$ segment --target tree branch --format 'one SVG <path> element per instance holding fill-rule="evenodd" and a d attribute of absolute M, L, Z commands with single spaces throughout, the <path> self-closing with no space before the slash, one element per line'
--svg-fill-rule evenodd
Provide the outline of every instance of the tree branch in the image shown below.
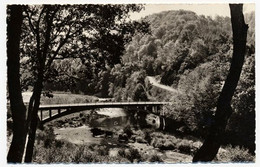
<path fill-rule="evenodd" d="M 37 34 L 37 30 L 36 29 L 33 25 L 31 19 L 31 17 L 28 11 L 28 6 L 27 6 L 24 11 L 25 11 L 26 15 L 26 16 L 28 19 L 29 25 L 32 31 L 35 35 Z"/>
<path fill-rule="evenodd" d="M 60 42 L 60 44 L 54 53 L 52 57 L 51 56 L 46 65 L 48 68 L 52 63 L 54 59 L 55 59 L 58 54 L 60 50 L 69 38 L 69 34 L 71 30 L 71 26 L 70 26 L 65 38 L 64 39 L 64 40 Z"/>

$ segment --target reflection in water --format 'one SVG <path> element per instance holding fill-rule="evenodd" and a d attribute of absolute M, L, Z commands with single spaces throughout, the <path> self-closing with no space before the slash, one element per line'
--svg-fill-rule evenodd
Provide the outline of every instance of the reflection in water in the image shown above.
<path fill-rule="evenodd" d="M 112 137 L 114 132 L 118 132 L 119 130 L 123 130 L 128 127 L 131 127 L 137 130 L 138 129 L 142 129 L 150 126 L 147 122 L 147 113 L 139 111 L 126 111 L 122 109 L 108 109 L 106 113 L 103 109 L 101 113 L 100 111 L 96 112 L 96 114 L 104 117 L 95 118 L 91 119 L 88 123 L 88 127 L 89 125 L 91 127 L 91 131 L 94 137 Z"/>
<path fill-rule="evenodd" d="M 177 123 L 170 119 L 161 117 L 154 114 L 149 113 L 142 111 L 125 111 L 122 109 L 118 110 L 118 109 L 113 110 L 109 109 L 107 113 L 103 110 L 100 112 L 92 112 L 87 119 L 84 126 L 76 128 L 64 128 L 58 129 L 54 132 L 56 133 L 58 138 L 65 139 L 77 144 L 80 143 L 98 143 L 105 138 L 105 140 L 111 143 L 117 144 L 117 142 L 123 143 L 128 142 L 134 142 L 136 136 L 132 136 L 131 132 L 134 130 L 136 131 L 145 129 L 146 128 L 152 128 L 161 131 L 173 132 L 175 134 L 179 131 L 183 129 L 183 124 Z"/>
<path fill-rule="evenodd" d="M 91 130 L 92 133 L 94 137 L 112 137 L 114 132 L 121 130 L 123 130 L 127 127 L 131 127 L 135 129 L 135 130 L 147 128 L 152 128 L 156 129 L 175 133 L 179 131 L 178 129 L 184 126 L 184 125 L 175 121 L 171 119 L 165 118 L 154 114 L 148 113 L 144 111 L 126 111 L 122 109 L 113 109 L 111 108 L 107 110 L 107 113 L 103 108 L 102 112 L 97 111 L 97 115 L 102 116 L 103 114 L 103 117 L 95 118 L 90 120 L 88 126 L 90 126 Z"/>
<path fill-rule="evenodd" d="M 113 118 L 109 117 L 99 118 L 95 120 L 93 120 L 90 122 L 90 126 L 94 128 L 94 127 L 97 128 L 97 127 L 108 130 L 112 130 L 117 127 L 123 128 L 129 125 L 131 125 L 131 121 L 129 120 L 132 119 L 128 116 L 122 116 L 120 117 L 111 117 Z"/>

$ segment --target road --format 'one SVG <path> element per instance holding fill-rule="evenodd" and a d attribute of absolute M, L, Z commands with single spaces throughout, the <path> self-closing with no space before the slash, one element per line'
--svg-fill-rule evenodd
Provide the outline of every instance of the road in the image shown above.
<path fill-rule="evenodd" d="M 148 79 L 151 84 L 156 87 L 169 91 L 175 93 L 179 93 L 179 91 L 178 90 L 173 88 L 169 86 L 164 85 L 159 83 L 155 78 L 151 76 L 147 76 Z"/>

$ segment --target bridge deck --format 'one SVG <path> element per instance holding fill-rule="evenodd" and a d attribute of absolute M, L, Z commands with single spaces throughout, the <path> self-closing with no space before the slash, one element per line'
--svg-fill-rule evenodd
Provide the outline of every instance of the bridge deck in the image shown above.
<path fill-rule="evenodd" d="M 144 106 L 149 105 L 153 106 L 160 105 L 165 105 L 170 103 L 168 102 L 101 102 L 103 103 L 97 102 L 99 103 L 87 103 L 69 104 L 62 104 L 46 105 L 42 105 L 38 108 L 41 110 L 56 109 L 69 108 L 86 107 L 93 107 L 97 108 L 102 107 L 100 108 L 111 107 L 115 107 L 132 106 Z"/>
<path fill-rule="evenodd" d="M 168 102 L 100 102 L 96 103 L 89 103 L 69 104 L 63 104 L 45 105 L 41 105 L 39 108 L 39 117 L 42 124 L 66 115 L 73 113 L 91 109 L 100 108 L 114 108 L 131 107 L 135 107 L 146 108 L 149 106 L 156 109 L 157 111 L 157 107 L 167 104 L 171 104 Z"/>

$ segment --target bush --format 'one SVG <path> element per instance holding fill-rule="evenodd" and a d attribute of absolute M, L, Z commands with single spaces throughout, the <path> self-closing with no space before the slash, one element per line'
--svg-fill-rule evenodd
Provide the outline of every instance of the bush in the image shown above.
<path fill-rule="evenodd" d="M 55 142 L 55 147 L 60 148 L 66 143 L 62 140 L 55 140 L 54 144 Z"/>
<path fill-rule="evenodd" d="M 150 159 L 149 158 L 149 162 L 163 162 L 163 161 L 160 156 L 156 155 L 152 155 Z"/>
<path fill-rule="evenodd" d="M 88 153 L 88 148 L 85 146 L 79 146 L 74 153 L 74 155 L 72 159 L 72 162 L 77 163 L 86 163 L 93 162 L 95 158 L 94 158 L 95 156 L 89 152 Z"/>
<path fill-rule="evenodd" d="M 162 146 L 160 147 L 159 148 L 159 149 L 164 150 L 174 150 L 176 147 L 175 143 L 174 143 L 170 140 L 166 140 Z"/>
<path fill-rule="evenodd" d="M 223 149 L 220 149 L 218 155 L 217 153 L 216 161 L 227 162 L 253 162 L 255 161 L 255 157 L 251 154 L 249 153 L 248 149 L 242 148 L 244 147 L 238 147 L 240 146 L 233 147 L 230 145 L 229 145 Z"/>
<path fill-rule="evenodd" d="M 133 163 L 134 162 L 139 162 L 143 159 L 142 158 L 138 150 L 136 149 L 130 148 L 128 149 L 121 149 L 118 151 L 118 155 L 129 160 L 129 161 Z"/>
<path fill-rule="evenodd" d="M 141 156 L 138 150 L 136 149 L 134 149 L 130 148 L 129 150 L 129 154 L 127 154 L 127 159 L 128 159 L 132 162 L 134 162 L 135 159 L 138 163 L 139 162 L 141 161 Z"/>
<path fill-rule="evenodd" d="M 105 146 L 101 146 L 97 149 L 97 153 L 102 156 L 108 155 L 109 153 L 109 148 Z"/>
<path fill-rule="evenodd" d="M 50 148 L 52 144 L 53 140 L 52 140 L 48 138 L 45 140 L 44 141 L 44 147 L 46 148 Z"/>
<path fill-rule="evenodd" d="M 133 131 L 132 131 L 130 126 L 129 125 L 127 126 L 123 129 L 123 132 L 127 134 L 128 138 L 129 138 L 133 135 Z"/>
<path fill-rule="evenodd" d="M 144 139 L 150 144 L 151 144 L 152 139 L 150 135 L 150 132 L 147 132 L 146 130 Z"/>
<path fill-rule="evenodd" d="M 177 144 L 177 148 L 181 153 L 190 154 L 191 154 L 191 152 L 193 148 L 192 141 L 190 141 L 183 139 L 185 140 L 183 140 L 178 143 Z"/>

